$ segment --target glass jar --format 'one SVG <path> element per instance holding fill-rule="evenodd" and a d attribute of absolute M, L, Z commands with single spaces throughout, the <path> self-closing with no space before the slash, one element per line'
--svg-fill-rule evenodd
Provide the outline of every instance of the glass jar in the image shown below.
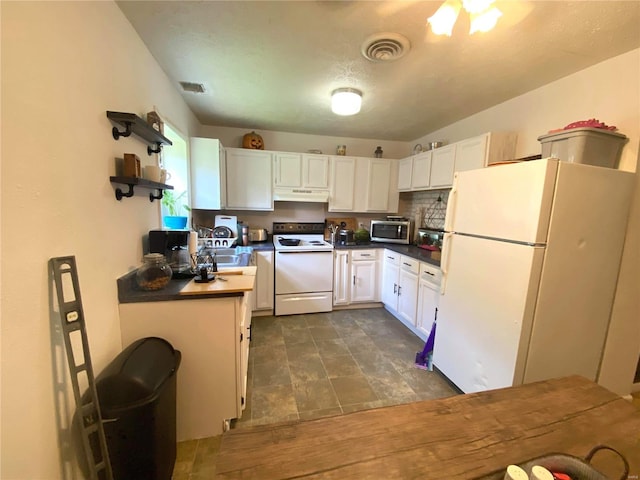
<path fill-rule="evenodd" d="M 167 285 L 172 276 L 172 270 L 166 261 L 165 256 L 159 253 L 151 253 L 143 256 L 144 264 L 138 270 L 136 274 L 136 280 L 138 285 L 141 289 L 150 291 L 163 289 Z"/>

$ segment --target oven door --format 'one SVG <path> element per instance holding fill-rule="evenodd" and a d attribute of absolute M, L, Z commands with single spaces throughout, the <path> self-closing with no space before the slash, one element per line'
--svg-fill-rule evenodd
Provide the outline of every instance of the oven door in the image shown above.
<path fill-rule="evenodd" d="M 276 250 L 275 265 L 275 295 L 302 293 L 331 292 L 333 284 L 333 251 L 296 251 L 290 250 L 282 251 Z"/>

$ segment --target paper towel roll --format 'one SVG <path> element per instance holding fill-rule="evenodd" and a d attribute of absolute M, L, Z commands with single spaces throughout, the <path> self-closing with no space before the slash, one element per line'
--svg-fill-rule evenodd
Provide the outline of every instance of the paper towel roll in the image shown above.
<path fill-rule="evenodd" d="M 189 255 L 191 256 L 197 252 L 198 234 L 194 231 L 190 231 L 189 240 Z"/>

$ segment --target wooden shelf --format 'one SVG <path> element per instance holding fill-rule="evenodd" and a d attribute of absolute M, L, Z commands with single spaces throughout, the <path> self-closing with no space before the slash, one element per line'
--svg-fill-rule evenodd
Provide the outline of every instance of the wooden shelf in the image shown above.
<path fill-rule="evenodd" d="M 172 142 L 156 130 L 143 119 L 135 114 L 122 112 L 107 111 L 106 114 L 111 121 L 126 129 L 120 132 L 117 127 L 113 127 L 112 132 L 113 137 L 116 141 L 121 137 L 127 137 L 134 133 L 148 144 L 147 153 L 150 155 L 161 152 L 162 145 L 172 145 Z"/>
<path fill-rule="evenodd" d="M 134 194 L 134 186 L 136 186 L 153 190 L 157 190 L 159 192 L 156 196 L 153 191 L 149 193 L 149 198 L 151 202 L 157 199 L 157 200 L 162 199 L 164 190 L 171 190 L 175 187 L 162 183 L 156 182 L 141 178 L 135 177 L 111 176 L 110 179 L 111 183 L 118 184 L 128 185 L 129 188 L 127 192 L 123 192 L 118 186 L 115 191 L 116 200 L 120 200 L 124 197 L 132 197 Z"/>

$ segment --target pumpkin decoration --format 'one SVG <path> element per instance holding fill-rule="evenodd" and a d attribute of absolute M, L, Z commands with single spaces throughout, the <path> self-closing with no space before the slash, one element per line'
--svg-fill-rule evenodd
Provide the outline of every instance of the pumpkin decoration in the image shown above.
<path fill-rule="evenodd" d="M 243 148 L 250 149 L 264 150 L 264 143 L 262 137 L 254 131 L 250 132 L 252 133 L 248 133 L 243 136 L 243 140 L 242 144 Z"/>

